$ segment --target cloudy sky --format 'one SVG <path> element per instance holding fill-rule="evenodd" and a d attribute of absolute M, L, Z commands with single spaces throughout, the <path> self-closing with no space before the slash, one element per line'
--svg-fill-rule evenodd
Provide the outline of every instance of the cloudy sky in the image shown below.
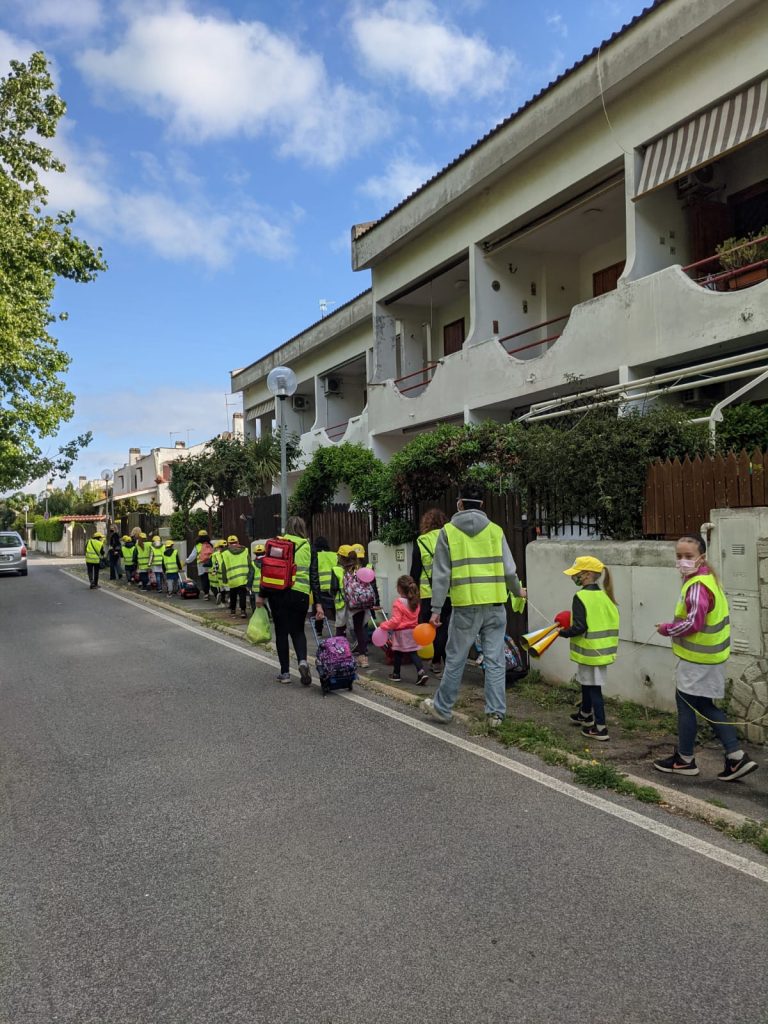
<path fill-rule="evenodd" d="M 350 225 L 380 216 L 538 90 L 642 9 L 643 0 L 384 0 L 122 0 L 0 0 L 0 67 L 41 48 L 49 57 L 68 110 L 55 145 L 68 170 L 50 183 L 51 207 L 77 210 L 79 234 L 103 247 L 110 268 L 94 285 L 58 287 L 56 305 L 71 315 L 58 331 L 63 346 L 74 358 L 68 381 L 77 396 L 76 416 L 61 437 L 91 429 L 95 439 L 74 471 L 92 475 L 125 462 L 128 447 L 168 444 L 170 435 L 197 443 L 226 428 L 230 369 L 246 365 L 319 318 L 321 300 L 340 305 L 369 286 L 369 276 L 350 270 Z"/>

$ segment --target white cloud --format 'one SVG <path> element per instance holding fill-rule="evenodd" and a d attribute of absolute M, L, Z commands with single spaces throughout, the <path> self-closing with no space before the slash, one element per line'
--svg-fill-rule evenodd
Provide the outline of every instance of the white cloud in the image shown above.
<path fill-rule="evenodd" d="M 546 16 L 546 25 L 554 32 L 564 38 L 568 37 L 568 27 L 561 13 L 557 12 Z"/>
<path fill-rule="evenodd" d="M 23 9 L 23 20 L 31 26 L 61 30 L 67 34 L 85 34 L 100 26 L 102 19 L 102 11 L 101 0 L 39 0 L 27 0 Z"/>
<path fill-rule="evenodd" d="M 390 206 L 394 205 L 409 195 L 437 172 L 437 165 L 428 163 L 420 163 L 406 156 L 400 156 L 392 160 L 382 175 L 368 178 L 359 188 L 362 193 Z"/>
<path fill-rule="evenodd" d="M 134 13 L 121 43 L 111 52 L 91 48 L 78 57 L 79 67 L 97 89 L 111 88 L 129 98 L 149 114 L 168 122 L 173 133 L 186 140 L 197 142 L 243 135 L 254 136 L 267 132 L 279 138 L 279 152 L 330 167 L 382 133 L 373 102 L 344 85 L 331 80 L 320 55 L 301 51 L 293 41 L 260 22 L 235 22 L 212 16 L 196 16 L 178 2 L 162 11 Z"/>
<path fill-rule="evenodd" d="M 26 61 L 38 47 L 33 43 L 25 39 L 14 36 L 4 30 L 0 29 L 0 76 L 4 76 L 8 73 L 10 60 L 17 60 Z"/>
<path fill-rule="evenodd" d="M 389 0 L 378 10 L 370 10 L 361 6 L 353 9 L 351 19 L 353 37 L 361 55 L 364 70 L 386 79 L 399 78 L 410 87 L 438 100 L 446 100 L 458 96 L 484 97 L 505 88 L 511 74 L 518 66 L 517 58 L 510 51 L 493 49 L 481 35 L 466 35 L 445 19 L 436 5 L 429 0 Z"/>
<path fill-rule="evenodd" d="M 148 247 L 162 257 L 173 260 L 195 260 L 212 269 L 228 265 L 237 253 L 247 251 L 272 261 L 287 258 L 293 253 L 293 227 L 303 214 L 299 207 L 279 216 L 252 201 L 240 198 L 220 206 L 213 204 L 195 187 L 182 198 L 180 188 L 174 188 L 172 194 L 162 191 L 160 184 L 163 180 L 178 184 L 181 179 L 197 186 L 200 180 L 189 176 L 182 161 L 180 173 L 175 173 L 155 158 L 147 162 L 145 153 L 139 158 L 146 175 L 149 167 L 150 188 L 125 191 L 110 183 L 108 162 L 97 148 L 81 149 L 72 142 L 70 123 L 56 139 L 55 150 L 67 167 L 65 174 L 48 174 L 44 179 L 49 191 L 49 206 L 53 209 L 75 209 L 79 220 L 105 239 L 114 238 Z"/>

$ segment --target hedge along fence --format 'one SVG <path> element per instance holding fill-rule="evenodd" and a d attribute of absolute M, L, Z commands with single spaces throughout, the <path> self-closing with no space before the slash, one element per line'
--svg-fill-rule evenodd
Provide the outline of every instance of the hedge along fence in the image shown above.
<path fill-rule="evenodd" d="M 62 540 L 64 532 L 64 524 L 59 518 L 55 517 L 46 520 L 41 517 L 37 517 L 34 522 L 35 539 L 46 542 L 58 542 Z"/>

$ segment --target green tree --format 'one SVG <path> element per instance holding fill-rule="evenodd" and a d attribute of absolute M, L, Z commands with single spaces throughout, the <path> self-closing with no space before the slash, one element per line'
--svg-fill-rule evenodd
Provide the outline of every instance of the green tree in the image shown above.
<path fill-rule="evenodd" d="M 56 434 L 62 423 L 72 418 L 75 399 L 61 378 L 70 361 L 48 329 L 54 321 L 66 319 L 66 313 L 51 312 L 56 280 L 62 278 L 77 282 L 89 282 L 106 267 L 100 250 L 95 250 L 73 233 L 74 210 L 53 215 L 46 212 L 48 192 L 40 177 L 44 173 L 63 173 L 65 168 L 43 141 L 53 138 L 67 105 L 55 92 L 45 55 L 36 51 L 27 62 L 11 61 L 11 70 L 0 82 L 0 490 L 18 486 L 35 477 L 67 474 L 80 449 L 90 442 L 90 432 L 79 436 L 60 447 L 55 455 L 44 455 L 39 441 Z"/>

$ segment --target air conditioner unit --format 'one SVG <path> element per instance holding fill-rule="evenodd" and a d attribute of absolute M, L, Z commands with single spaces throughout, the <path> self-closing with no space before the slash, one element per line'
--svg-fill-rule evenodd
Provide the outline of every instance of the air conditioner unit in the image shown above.
<path fill-rule="evenodd" d="M 342 388 L 342 382 L 340 378 L 329 377 L 324 379 L 324 395 L 328 396 L 331 395 L 340 395 Z"/>
<path fill-rule="evenodd" d="M 311 400 L 309 396 L 299 394 L 295 394 L 291 400 L 291 405 L 294 412 L 304 412 L 309 410 L 311 406 Z"/>
<path fill-rule="evenodd" d="M 677 197 L 688 196 L 707 196 L 716 191 L 717 187 L 715 179 L 715 168 L 710 164 L 680 177 L 676 182 Z"/>

